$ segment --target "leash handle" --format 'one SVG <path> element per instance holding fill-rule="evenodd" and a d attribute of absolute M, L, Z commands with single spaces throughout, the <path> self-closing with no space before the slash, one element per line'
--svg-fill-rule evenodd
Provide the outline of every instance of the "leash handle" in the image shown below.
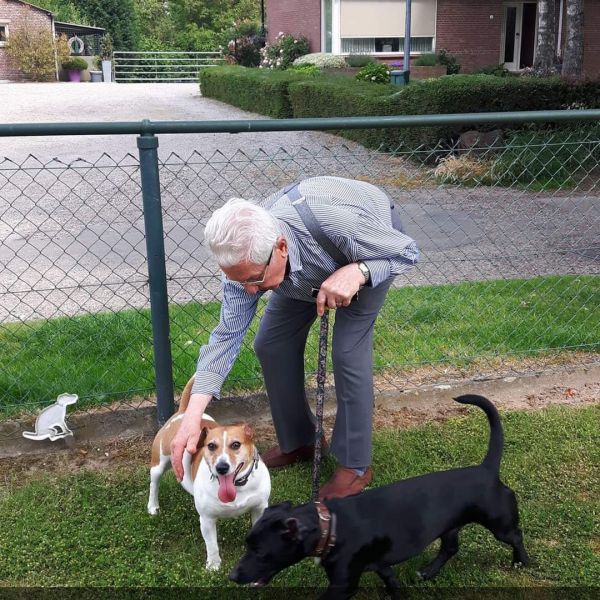
<path fill-rule="evenodd" d="M 325 394 L 327 347 L 328 339 L 329 316 L 327 309 L 321 318 L 320 326 L 317 374 L 316 416 L 316 424 L 312 484 L 312 500 L 317 501 L 320 484 L 320 472 L 322 453 L 323 423 L 324 401 Z"/>

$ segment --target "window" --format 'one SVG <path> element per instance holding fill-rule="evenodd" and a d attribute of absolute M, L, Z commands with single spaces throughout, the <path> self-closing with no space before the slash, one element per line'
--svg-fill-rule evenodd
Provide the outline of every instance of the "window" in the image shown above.
<path fill-rule="evenodd" d="M 406 0 L 339 0 L 339 28 L 341 53 L 357 53 L 382 54 L 403 52 L 405 28 Z M 436 23 L 436 0 L 412 0 L 411 21 L 411 53 L 434 52 L 434 43 Z"/>
<path fill-rule="evenodd" d="M 379 37 L 375 38 L 342 38 L 341 43 L 341 52 L 351 54 L 360 54 L 367 53 L 371 54 L 378 53 L 400 53 L 404 51 L 404 37 Z M 426 53 L 433 52 L 433 37 L 411 37 L 411 53 Z"/>
<path fill-rule="evenodd" d="M 4 46 L 7 44 L 9 35 L 8 26 L 8 22 L 0 20 L 0 46 Z"/>

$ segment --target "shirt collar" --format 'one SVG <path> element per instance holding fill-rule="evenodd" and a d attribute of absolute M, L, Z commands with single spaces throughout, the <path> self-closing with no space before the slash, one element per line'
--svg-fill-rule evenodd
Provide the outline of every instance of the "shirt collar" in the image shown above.
<path fill-rule="evenodd" d="M 286 223 L 281 220 L 278 220 L 280 225 L 281 232 L 287 243 L 289 256 L 290 272 L 294 272 L 302 270 L 302 265 L 297 240 L 290 227 Z"/>

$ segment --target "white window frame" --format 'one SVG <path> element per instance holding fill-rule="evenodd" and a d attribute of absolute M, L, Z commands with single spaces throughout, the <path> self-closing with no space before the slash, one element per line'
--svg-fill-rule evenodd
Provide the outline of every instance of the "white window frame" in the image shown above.
<path fill-rule="evenodd" d="M 0 41 L 0 47 L 2 47 L 7 46 L 10 35 L 9 31 L 10 19 L 4 19 L 0 18 L 0 26 L 4 26 L 5 27 L 6 35 L 6 41 Z"/>
<path fill-rule="evenodd" d="M 347 56 L 350 54 L 341 52 L 341 2 L 344 0 L 331 0 L 332 6 L 332 53 Z M 432 39 L 432 49 L 426 52 L 417 52 L 411 49 L 411 56 L 426 53 L 436 53 L 436 47 L 438 2 L 435 0 L 435 14 L 434 29 Z M 399 51 L 395 52 L 373 52 L 369 55 L 378 56 L 404 56 L 404 51 Z M 325 48 L 324 13 L 322 4 L 321 32 L 322 48 Z M 399 38 L 404 38 L 404 30 L 402 30 L 402 34 Z M 363 36 L 370 38 L 371 36 Z M 412 40 L 415 37 L 411 36 Z"/>

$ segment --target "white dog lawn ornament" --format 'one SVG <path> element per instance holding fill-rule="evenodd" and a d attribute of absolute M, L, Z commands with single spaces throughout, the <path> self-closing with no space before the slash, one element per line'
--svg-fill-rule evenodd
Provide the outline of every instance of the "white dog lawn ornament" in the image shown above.
<path fill-rule="evenodd" d="M 36 420 L 35 427 L 35 432 L 22 432 L 23 437 L 33 440 L 42 440 L 49 439 L 53 441 L 73 435 L 72 431 L 66 426 L 66 407 L 75 403 L 78 399 L 78 395 L 65 393 L 58 396 L 55 404 L 50 405 L 41 411 Z"/>

